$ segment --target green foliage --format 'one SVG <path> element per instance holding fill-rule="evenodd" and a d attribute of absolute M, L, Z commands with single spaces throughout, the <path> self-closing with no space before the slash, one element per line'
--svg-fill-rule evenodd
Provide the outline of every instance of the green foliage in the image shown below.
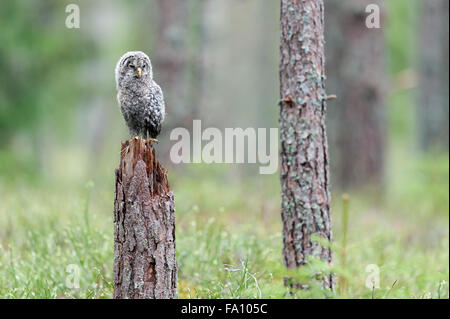
<path fill-rule="evenodd" d="M 43 124 L 52 129 L 63 129 L 67 135 L 67 121 L 71 119 L 69 110 L 74 108 L 79 97 L 86 94 L 88 87 L 79 82 L 75 74 L 79 73 L 80 62 L 86 59 L 95 49 L 94 43 L 81 32 L 73 32 L 64 26 L 65 16 L 65 4 L 61 2 L 17 1 L 7 0 L 0 3 L 0 67 L 2 71 L 0 75 L 0 134 L 1 138 L 0 143 L 5 144 L 13 134 L 24 132 L 31 135 Z"/>
<path fill-rule="evenodd" d="M 415 58 L 414 54 L 417 43 L 415 42 L 417 37 L 418 28 L 416 22 L 419 6 L 417 0 L 397 0 L 393 1 L 385 1 L 387 11 L 386 24 L 389 59 L 389 69 L 391 74 L 395 74 L 407 68 L 411 67 Z"/>
<path fill-rule="evenodd" d="M 396 0 L 386 2 L 387 11 L 386 28 L 388 62 L 388 71 L 390 84 L 385 87 L 395 88 L 390 93 L 387 103 L 388 107 L 387 110 L 388 114 L 387 119 L 389 123 L 390 134 L 395 143 L 399 143 L 405 145 L 411 145 L 416 136 L 414 124 L 416 120 L 415 115 L 416 111 L 415 106 L 415 90 L 408 88 L 402 88 L 402 82 L 411 82 L 412 85 L 415 80 L 416 55 L 418 44 L 419 27 L 417 23 L 420 6 L 417 0 Z"/>

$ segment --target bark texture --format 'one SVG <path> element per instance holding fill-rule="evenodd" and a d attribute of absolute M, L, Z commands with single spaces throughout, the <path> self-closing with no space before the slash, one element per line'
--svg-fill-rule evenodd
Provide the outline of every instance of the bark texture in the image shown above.
<path fill-rule="evenodd" d="M 120 167 L 116 171 L 114 214 L 114 298 L 149 298 L 164 299 L 177 297 L 177 268 L 175 250 L 175 215 L 174 196 L 169 187 L 167 176 L 167 170 L 157 161 L 155 151 L 150 144 L 139 138 L 135 138 L 122 143 Z"/>
<path fill-rule="evenodd" d="M 421 3 L 423 7 L 421 20 L 420 41 L 420 98 L 418 119 L 419 129 L 419 139 L 421 149 L 425 151 L 432 149 L 444 150 L 448 151 L 449 147 L 449 21 L 449 0 L 428 0 Z"/>
<path fill-rule="evenodd" d="M 280 141 L 281 145 L 280 156 L 281 163 L 280 172 L 282 191 L 282 203 L 281 212 L 283 223 L 283 255 L 285 265 L 291 269 L 307 264 L 307 257 L 316 257 L 328 263 L 332 263 L 332 251 L 312 239 L 312 235 L 317 235 L 328 241 L 332 241 L 329 184 L 327 137 L 325 128 L 326 96 L 324 85 L 325 76 L 324 65 L 323 4 L 322 0 L 281 0 L 281 42 L 280 81 L 281 102 L 280 119 Z M 324 287 L 333 288 L 335 278 L 330 274 L 321 275 Z M 307 288 L 301 283 L 291 283 L 294 287 Z"/>
<path fill-rule="evenodd" d="M 325 12 L 326 29 L 325 36 L 326 40 L 327 74 L 327 87 L 329 92 L 337 95 L 337 99 L 333 103 L 329 110 L 330 153 L 334 160 L 332 165 L 333 179 L 333 184 L 345 189 L 360 187 L 366 185 L 381 185 L 384 177 L 386 135 L 385 106 L 386 87 L 387 79 L 385 69 L 385 45 L 383 11 L 381 10 L 381 25 L 379 29 L 374 28 L 370 29 L 366 27 L 366 19 L 369 14 L 365 12 L 366 6 L 370 4 L 377 4 L 382 10 L 384 1 L 378 0 L 328 0 Z"/>

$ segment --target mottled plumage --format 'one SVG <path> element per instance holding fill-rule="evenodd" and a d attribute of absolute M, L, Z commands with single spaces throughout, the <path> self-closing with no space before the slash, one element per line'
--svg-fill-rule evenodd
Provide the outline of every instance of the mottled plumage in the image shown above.
<path fill-rule="evenodd" d="M 117 98 L 123 116 L 132 136 L 137 134 L 145 138 L 148 136 L 155 138 L 160 134 L 162 123 L 165 117 L 165 105 L 162 91 L 158 84 L 153 80 L 153 75 L 151 62 L 149 57 L 144 53 L 140 51 L 132 51 L 124 54 L 118 61 L 115 71 L 116 85 L 118 92 Z"/>

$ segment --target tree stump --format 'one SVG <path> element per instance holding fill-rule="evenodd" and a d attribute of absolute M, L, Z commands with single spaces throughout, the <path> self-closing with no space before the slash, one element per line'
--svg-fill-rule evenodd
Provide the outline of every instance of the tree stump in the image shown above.
<path fill-rule="evenodd" d="M 150 142 L 143 140 L 137 136 L 128 141 L 122 142 L 120 166 L 115 172 L 114 230 L 114 298 L 162 299 L 177 298 L 177 270 L 175 244 L 175 215 L 174 196 L 169 186 L 167 176 L 168 171 L 157 161 L 155 151 Z"/>

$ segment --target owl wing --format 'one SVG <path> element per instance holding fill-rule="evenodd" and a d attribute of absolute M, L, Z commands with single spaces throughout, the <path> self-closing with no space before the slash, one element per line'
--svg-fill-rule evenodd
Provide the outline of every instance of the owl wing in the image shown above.
<path fill-rule="evenodd" d="M 144 121 L 145 130 L 149 133 L 152 138 L 157 138 L 155 137 L 160 134 L 162 123 L 165 117 L 165 107 L 163 94 L 161 88 L 154 82 L 152 86 L 151 86 L 146 99 L 146 103 Z"/>

